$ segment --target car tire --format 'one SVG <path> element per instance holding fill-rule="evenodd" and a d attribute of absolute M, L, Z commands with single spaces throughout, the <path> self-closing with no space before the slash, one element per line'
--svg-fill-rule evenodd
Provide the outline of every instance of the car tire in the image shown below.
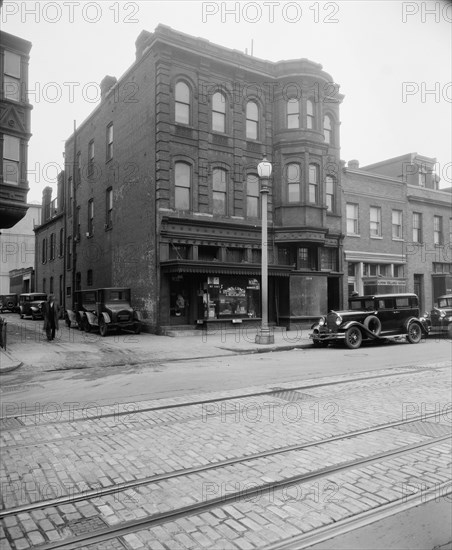
<path fill-rule="evenodd" d="M 381 322 L 378 317 L 374 316 L 376 315 L 372 315 L 367 317 L 364 321 L 364 326 L 371 332 L 377 336 L 380 334 L 382 326 L 381 327 Z"/>
<path fill-rule="evenodd" d="M 419 323 L 415 322 L 411 322 L 409 326 L 406 338 L 408 342 L 412 344 L 416 344 L 420 342 L 422 338 L 422 329 Z"/>
<path fill-rule="evenodd" d="M 141 333 L 141 325 L 138 323 L 134 325 L 133 330 L 134 334 L 138 334 L 137 335 Z"/>
<path fill-rule="evenodd" d="M 354 326 L 346 330 L 345 335 L 345 340 L 346 346 L 350 349 L 357 349 L 361 346 L 362 340 L 362 332 L 358 327 Z"/>
<path fill-rule="evenodd" d="M 90 333 L 92 329 L 92 327 L 87 318 L 84 318 L 83 321 L 83 329 L 86 333 Z"/>
<path fill-rule="evenodd" d="M 101 336 L 103 337 L 107 336 L 108 331 L 108 327 L 104 319 L 101 317 L 99 320 L 99 331 Z"/>

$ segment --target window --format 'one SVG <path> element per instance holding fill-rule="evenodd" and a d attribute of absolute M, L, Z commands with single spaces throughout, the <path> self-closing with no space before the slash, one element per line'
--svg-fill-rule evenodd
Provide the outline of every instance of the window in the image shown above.
<path fill-rule="evenodd" d="M 87 286 L 92 286 L 93 284 L 93 272 L 91 269 L 87 271 Z"/>
<path fill-rule="evenodd" d="M 181 81 L 176 84 L 175 89 L 175 121 L 179 123 L 186 124 L 190 124 L 190 89 L 188 85 L 184 82 Z"/>
<path fill-rule="evenodd" d="M 94 140 L 91 140 L 88 145 L 88 176 L 92 176 L 94 173 Z M 76 182 L 79 183 L 81 182 Z"/>
<path fill-rule="evenodd" d="M 226 260 L 227 262 L 236 263 L 240 263 L 244 260 L 245 256 L 245 249 L 241 248 L 227 248 L 226 251 Z"/>
<path fill-rule="evenodd" d="M 227 174 L 225 170 L 216 168 L 217 169 L 213 169 L 212 181 L 213 195 L 213 213 L 219 215 L 226 215 L 227 211 L 227 204 L 226 200 L 227 196 L 227 179 L 226 181 Z"/>
<path fill-rule="evenodd" d="M 73 182 L 72 177 L 68 177 L 68 198 L 69 196 L 68 203 L 69 201 L 68 208 L 69 212 L 68 213 L 69 216 L 72 216 L 73 212 Z"/>
<path fill-rule="evenodd" d="M 113 200 L 113 192 L 112 188 L 108 188 L 106 191 L 106 228 L 111 228 L 112 226 L 112 222 Z"/>
<path fill-rule="evenodd" d="M 319 171 L 319 166 L 314 164 L 309 164 L 309 202 L 316 204 L 318 203 Z"/>
<path fill-rule="evenodd" d="M 70 236 L 68 237 L 67 238 L 67 268 L 70 269 L 72 268 L 71 262 L 72 260 L 72 237 Z"/>
<path fill-rule="evenodd" d="M 225 95 L 220 92 L 216 92 L 213 96 L 212 101 L 212 130 L 217 132 L 226 133 L 226 100 Z"/>
<path fill-rule="evenodd" d="M 191 200 L 191 166 L 184 162 L 175 162 L 175 208 L 179 210 L 190 210 Z"/>
<path fill-rule="evenodd" d="M 42 241 L 42 247 L 41 251 L 42 255 L 42 260 L 41 260 L 43 264 L 46 263 L 47 259 L 47 240 L 45 237 Z"/>
<path fill-rule="evenodd" d="M 306 103 L 306 110 L 307 118 L 306 125 L 307 129 L 315 129 L 314 103 L 313 101 L 308 99 Z"/>
<path fill-rule="evenodd" d="M 347 234 L 350 235 L 359 235 L 359 205 L 357 204 L 347 203 L 346 208 L 346 212 L 347 218 L 346 222 Z"/>
<path fill-rule="evenodd" d="M 189 245 L 179 244 L 174 244 L 172 241 L 169 250 L 169 259 L 176 259 L 181 260 L 190 258 L 191 247 Z"/>
<path fill-rule="evenodd" d="M 420 170 L 419 168 L 419 185 L 420 187 L 424 187 L 426 186 L 426 182 L 427 176 L 426 172 Z"/>
<path fill-rule="evenodd" d="M 394 278 L 403 278 L 404 276 L 404 266 L 395 264 L 394 267 Z"/>
<path fill-rule="evenodd" d="M 66 296 L 70 297 L 72 293 L 72 289 L 71 286 L 67 286 L 66 289 Z"/>
<path fill-rule="evenodd" d="M 317 266 L 317 248 L 300 247 L 298 248 L 297 267 L 298 270 L 303 270 L 307 269 L 316 270 Z"/>
<path fill-rule="evenodd" d="M 381 207 L 370 207 L 370 237 L 381 237 Z"/>
<path fill-rule="evenodd" d="M 55 258 L 55 250 L 56 246 L 55 239 L 55 233 L 52 233 L 50 236 L 50 260 L 54 260 Z"/>
<path fill-rule="evenodd" d="M 422 241 L 422 214 L 420 213 L 413 212 L 412 218 L 413 230 L 413 242 L 421 243 Z"/>
<path fill-rule="evenodd" d="M 17 54 L 4 50 L 4 72 L 3 77 L 4 81 L 3 90 L 5 99 L 20 102 L 20 87 L 21 65 L 21 57 Z"/>
<path fill-rule="evenodd" d="M 334 212 L 335 208 L 335 194 L 336 182 L 334 176 L 326 176 L 325 180 L 326 182 L 326 204 L 328 212 Z"/>
<path fill-rule="evenodd" d="M 20 181 L 20 173 L 19 169 L 20 165 L 20 139 L 6 134 L 4 134 L 3 139 L 3 182 L 9 184 L 18 185 Z"/>
<path fill-rule="evenodd" d="M 299 102 L 297 98 L 292 98 L 287 101 L 287 129 L 295 128 L 299 128 Z"/>
<path fill-rule="evenodd" d="M 449 243 L 448 243 L 451 248 L 452 246 L 452 218 L 449 218 Z"/>
<path fill-rule="evenodd" d="M 54 293 L 54 278 L 52 275 L 49 280 L 49 293 L 52 294 Z"/>
<path fill-rule="evenodd" d="M 288 202 L 300 202 L 301 198 L 301 172 L 300 165 L 296 163 L 291 163 L 287 165 L 287 190 Z"/>
<path fill-rule="evenodd" d="M 320 249 L 321 251 L 321 270 L 337 271 L 337 249 L 333 248 L 324 247 Z"/>
<path fill-rule="evenodd" d="M 76 156 L 76 174 L 75 179 L 76 185 L 80 185 L 82 176 L 81 169 L 81 154 L 79 151 Z M 72 199 L 72 195 L 71 193 L 71 197 Z"/>
<path fill-rule="evenodd" d="M 251 139 L 258 140 L 258 131 L 259 111 L 257 103 L 253 101 L 249 101 L 246 105 L 246 138 Z"/>
<path fill-rule="evenodd" d="M 113 157 L 113 123 L 111 123 L 107 126 L 106 133 L 106 157 L 107 161 L 112 159 Z"/>
<path fill-rule="evenodd" d="M 94 213 L 94 204 L 93 199 L 90 199 L 88 203 L 88 232 L 90 236 L 93 235 L 93 231 Z"/>
<path fill-rule="evenodd" d="M 398 210 L 393 210 L 392 213 L 392 238 L 395 239 L 402 239 L 403 237 L 403 215 L 402 211 Z"/>
<path fill-rule="evenodd" d="M 42 287 L 42 292 L 44 293 L 48 292 L 46 290 L 46 278 L 43 278 Z"/>
<path fill-rule="evenodd" d="M 76 273 L 75 286 L 75 290 L 81 290 L 81 273 L 79 272 Z"/>
<path fill-rule="evenodd" d="M 76 215 L 75 222 L 75 226 L 76 230 L 75 237 L 77 240 L 78 241 L 80 241 L 81 236 L 80 231 L 80 206 L 78 206 L 76 210 L 75 217 Z"/>
<path fill-rule="evenodd" d="M 440 216 L 434 216 L 433 224 L 434 234 L 434 244 L 439 245 L 443 244 L 443 240 L 442 217 Z"/>
<path fill-rule="evenodd" d="M 324 120 L 324 139 L 327 144 L 331 144 L 332 142 L 332 123 L 331 118 L 327 115 L 325 115 Z"/>
<path fill-rule="evenodd" d="M 64 229 L 62 228 L 60 229 L 59 238 L 59 256 L 62 257 L 64 253 Z"/>
<path fill-rule="evenodd" d="M 259 181 L 258 176 L 250 173 L 247 177 L 246 188 L 247 198 L 246 209 L 246 213 L 247 217 L 254 218 L 260 217 L 259 206 Z"/>

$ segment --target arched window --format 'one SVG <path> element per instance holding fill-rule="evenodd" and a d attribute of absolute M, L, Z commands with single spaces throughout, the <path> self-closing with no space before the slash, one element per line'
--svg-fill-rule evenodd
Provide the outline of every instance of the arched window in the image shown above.
<path fill-rule="evenodd" d="M 259 135 L 259 109 L 257 103 L 254 101 L 248 101 L 246 105 L 246 137 L 249 139 L 253 139 L 257 140 Z"/>
<path fill-rule="evenodd" d="M 301 172 L 300 165 L 296 163 L 289 163 L 286 168 L 287 180 L 287 194 L 288 202 L 301 202 Z"/>
<path fill-rule="evenodd" d="M 299 102 L 297 98 L 292 98 L 287 101 L 287 129 L 295 128 L 299 128 Z"/>
<path fill-rule="evenodd" d="M 333 129 L 332 122 L 330 116 L 326 115 L 325 114 L 324 121 L 324 139 L 326 143 L 331 144 L 332 142 L 333 132 L 332 134 Z"/>
<path fill-rule="evenodd" d="M 223 93 L 217 91 L 212 98 L 212 130 L 217 132 L 226 133 L 226 99 Z"/>
<path fill-rule="evenodd" d="M 181 81 L 176 84 L 175 91 L 175 121 L 179 123 L 190 124 L 190 88 L 185 82 Z"/>
<path fill-rule="evenodd" d="M 214 168 L 212 176 L 213 202 L 213 213 L 219 215 L 226 215 L 227 211 L 227 174 L 226 170 L 218 168 Z"/>
<path fill-rule="evenodd" d="M 247 201 L 246 206 L 246 213 L 247 217 L 252 218 L 258 218 L 260 214 L 259 209 L 259 180 L 257 175 L 253 174 L 249 174 L 247 177 L 246 186 Z"/>
<path fill-rule="evenodd" d="M 336 182 L 334 176 L 327 175 L 325 180 L 326 184 L 326 203 L 328 212 L 334 212 L 335 208 L 335 196 Z"/>
<path fill-rule="evenodd" d="M 309 164 L 309 202 L 316 204 L 318 203 L 319 171 L 319 166 L 315 164 Z"/>
<path fill-rule="evenodd" d="M 191 166 L 185 162 L 176 162 L 175 165 L 175 208 L 179 210 L 190 210 L 191 200 Z"/>
<path fill-rule="evenodd" d="M 314 103 L 313 101 L 308 99 L 306 104 L 307 122 L 306 120 L 307 128 L 308 129 L 314 129 L 315 127 L 315 118 Z"/>

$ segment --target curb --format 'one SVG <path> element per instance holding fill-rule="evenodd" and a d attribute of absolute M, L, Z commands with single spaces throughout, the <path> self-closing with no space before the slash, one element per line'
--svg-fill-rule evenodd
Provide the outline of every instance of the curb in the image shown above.
<path fill-rule="evenodd" d="M 266 353 L 278 351 L 288 351 L 296 349 L 310 349 L 314 347 L 312 343 L 307 343 L 303 344 L 297 344 L 282 346 L 274 346 L 262 348 L 252 348 L 240 350 L 237 350 L 237 348 L 231 348 L 217 346 L 221 349 L 234 352 L 238 355 L 241 354 L 251 354 Z"/>
<path fill-rule="evenodd" d="M 0 351 L 0 374 L 4 374 L 15 370 L 22 366 L 23 362 L 14 359 L 10 354 L 5 351 Z"/>

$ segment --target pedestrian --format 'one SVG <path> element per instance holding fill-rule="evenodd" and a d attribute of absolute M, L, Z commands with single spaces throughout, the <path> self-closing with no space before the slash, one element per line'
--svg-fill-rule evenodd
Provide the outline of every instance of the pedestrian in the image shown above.
<path fill-rule="evenodd" d="M 55 331 L 59 328 L 58 324 L 59 320 L 60 310 L 59 306 L 56 302 L 53 294 L 49 294 L 47 302 L 43 303 L 44 326 L 43 328 L 46 332 L 48 342 L 55 339 Z"/>

